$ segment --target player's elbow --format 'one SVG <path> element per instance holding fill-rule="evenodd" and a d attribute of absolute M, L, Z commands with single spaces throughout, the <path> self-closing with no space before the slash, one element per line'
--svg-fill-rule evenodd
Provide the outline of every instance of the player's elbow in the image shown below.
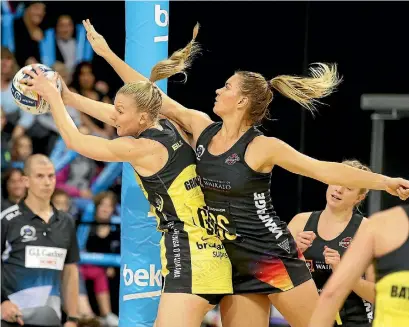
<path fill-rule="evenodd" d="M 78 152 L 76 148 L 75 142 L 74 142 L 69 138 L 64 138 L 64 141 L 66 145 L 66 148 L 69 150 L 76 151 Z"/>
<path fill-rule="evenodd" d="M 332 288 L 324 287 L 320 295 L 320 299 L 321 298 L 325 301 L 332 301 L 340 294 L 337 294 L 337 290 Z"/>

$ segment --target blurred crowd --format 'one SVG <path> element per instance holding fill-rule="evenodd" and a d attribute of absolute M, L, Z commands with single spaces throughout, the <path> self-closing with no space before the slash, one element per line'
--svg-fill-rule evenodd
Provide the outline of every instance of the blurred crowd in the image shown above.
<path fill-rule="evenodd" d="M 18 202 L 27 194 L 21 178 L 23 174 L 24 162 L 31 154 L 42 153 L 53 159 L 57 174 L 57 185 L 52 200 L 56 208 L 70 213 L 80 227 L 83 223 L 81 219 L 85 212 L 86 205 L 94 206 L 93 215 L 94 221 L 88 228 L 83 250 L 88 252 L 120 254 L 120 229 L 118 224 L 111 224 L 111 217 L 119 215 L 120 187 L 121 179 L 119 174 L 112 185 L 104 185 L 102 191 L 94 192 L 90 189 L 107 164 L 92 160 L 77 154 L 61 166 L 61 160 L 67 153 L 50 113 L 36 116 L 21 110 L 14 101 L 11 91 L 12 79 L 18 70 L 26 65 L 42 62 L 45 55 L 42 43 L 46 32 L 41 26 L 46 14 L 46 3 L 35 2 L 9 2 L 8 14 L 14 14 L 12 25 L 14 38 L 10 43 L 14 49 L 3 43 L 1 50 L 1 156 L 2 190 L 1 210 L 4 210 Z M 112 103 L 112 99 L 108 96 L 109 84 L 105 81 L 98 81 L 94 75 L 92 61 L 79 61 L 75 24 L 69 15 L 61 15 L 57 20 L 55 28 L 55 60 L 51 66 L 64 80 L 71 90 L 94 100 Z M 119 268 L 82 265 L 80 269 L 80 313 L 86 325 L 95 326 L 101 325 L 110 326 L 118 326 L 117 312 L 112 311 L 111 288 L 117 292 L 119 288 Z M 111 139 L 116 136 L 114 128 L 67 106 L 69 113 L 82 133 L 91 134 Z M 3 5 L 2 18 L 6 13 Z"/>

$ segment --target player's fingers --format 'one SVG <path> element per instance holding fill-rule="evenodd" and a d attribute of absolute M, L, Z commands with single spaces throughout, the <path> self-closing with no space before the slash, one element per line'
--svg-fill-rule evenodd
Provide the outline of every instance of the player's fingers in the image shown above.
<path fill-rule="evenodd" d="M 19 316 L 16 321 L 19 325 L 23 326 L 24 324 L 24 322 L 21 316 Z"/>
<path fill-rule="evenodd" d="M 32 65 L 33 68 L 35 72 L 38 76 L 43 75 L 43 73 L 41 69 L 40 69 L 38 65 Z"/>
<path fill-rule="evenodd" d="M 34 72 L 30 70 L 27 70 L 27 69 L 23 71 L 24 73 L 25 74 L 33 78 L 36 78 L 38 75 Z"/>
<path fill-rule="evenodd" d="M 96 33 L 96 31 L 94 27 L 91 23 L 89 19 L 87 19 L 87 21 L 90 27 L 90 29 L 92 33 Z"/>
<path fill-rule="evenodd" d="M 304 239 L 300 238 L 298 241 L 298 243 L 302 246 L 307 247 L 311 246 L 312 242 L 310 240 L 306 239 Z"/>
<path fill-rule="evenodd" d="M 24 85 L 29 86 L 33 85 L 33 80 L 31 79 L 21 79 L 19 83 Z"/>

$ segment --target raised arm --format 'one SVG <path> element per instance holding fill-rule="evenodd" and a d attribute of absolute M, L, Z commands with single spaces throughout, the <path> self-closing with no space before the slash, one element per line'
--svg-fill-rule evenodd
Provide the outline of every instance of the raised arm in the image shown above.
<path fill-rule="evenodd" d="M 30 90 L 33 90 L 45 98 L 51 107 L 51 112 L 57 127 L 68 148 L 74 150 L 84 156 L 98 161 L 113 162 L 134 162 L 138 157 L 142 157 L 145 154 L 144 147 L 138 146 L 142 140 L 122 137 L 112 140 L 108 140 L 103 138 L 90 135 L 86 135 L 79 132 L 72 119 L 67 112 L 62 99 L 55 85 L 56 79 L 49 81 L 38 68 L 35 68 L 35 73 L 31 71 L 24 71 L 33 79 L 22 81 L 23 83 L 27 83 Z"/>
<path fill-rule="evenodd" d="M 255 144 L 256 149 L 263 157 L 266 166 L 271 167 L 277 165 L 291 172 L 318 180 L 329 185 L 340 185 L 348 187 L 364 188 L 376 190 L 383 190 L 393 195 L 398 196 L 405 201 L 409 196 L 409 181 L 401 178 L 391 178 L 380 174 L 369 172 L 348 166 L 341 163 L 322 161 L 314 159 L 299 152 L 284 142 L 278 139 L 270 137 L 259 137 Z"/>
<path fill-rule="evenodd" d="M 189 109 L 172 99 L 164 93 L 162 93 L 162 106 L 161 113 L 177 123 L 186 131 L 193 135 L 195 142 L 203 130 L 213 122 L 208 115 L 196 110 Z M 151 80 L 135 70 L 126 63 L 113 52 L 108 45 L 103 36 L 96 32 L 92 24 L 87 19 L 83 24 L 87 32 L 87 38 L 95 52 L 106 60 L 125 83 L 140 81 L 148 81 Z M 189 64 L 190 57 L 195 53 L 195 45 L 194 40 L 198 32 L 198 25 L 196 25 L 194 31 L 193 40 L 183 49 L 177 51 L 167 60 L 158 63 L 152 70 L 151 77 L 155 74 L 157 75 L 166 74 L 172 75 L 183 71 Z"/>
<path fill-rule="evenodd" d="M 112 117 L 115 111 L 114 105 L 103 102 L 93 100 L 71 91 L 69 89 L 61 78 L 62 88 L 62 92 L 61 96 L 64 104 L 70 106 L 111 126 L 115 127 Z"/>

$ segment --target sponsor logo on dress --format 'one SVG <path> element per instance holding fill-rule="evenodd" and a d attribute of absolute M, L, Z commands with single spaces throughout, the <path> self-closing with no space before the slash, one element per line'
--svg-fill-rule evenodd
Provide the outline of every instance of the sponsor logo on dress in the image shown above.
<path fill-rule="evenodd" d="M 345 248 L 346 250 L 349 246 L 352 240 L 352 237 L 347 237 L 343 238 L 339 243 L 339 246 Z"/>
<path fill-rule="evenodd" d="M 231 155 L 225 160 L 225 162 L 226 164 L 231 165 L 235 164 L 236 162 L 240 161 L 240 160 L 239 156 L 235 153 Z"/>
<path fill-rule="evenodd" d="M 290 250 L 289 241 L 290 240 L 286 239 L 285 240 L 279 243 L 278 245 L 288 253 L 290 254 Z"/>

